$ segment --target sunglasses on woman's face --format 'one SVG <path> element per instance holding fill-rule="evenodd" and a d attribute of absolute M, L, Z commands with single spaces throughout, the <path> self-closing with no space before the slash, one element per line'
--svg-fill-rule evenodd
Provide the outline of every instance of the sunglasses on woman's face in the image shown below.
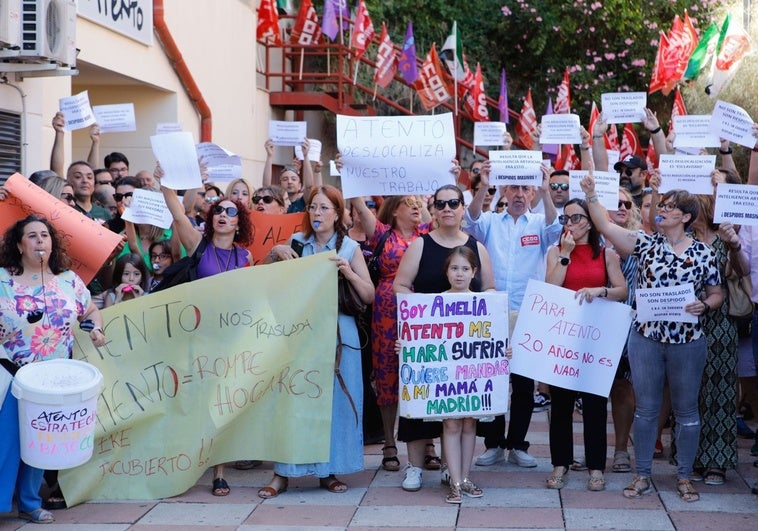
<path fill-rule="evenodd" d="M 61 193 L 60 195 L 60 199 L 66 202 L 70 202 L 74 201 L 75 197 L 73 194 L 67 193 Z"/>
<path fill-rule="evenodd" d="M 224 207 L 219 205 L 214 207 L 213 212 L 215 215 L 219 215 L 224 212 L 230 217 L 236 217 L 239 212 L 237 208 L 232 206 L 228 207 Z"/>
<path fill-rule="evenodd" d="M 565 225 L 569 223 L 576 224 L 580 223 L 582 219 L 589 219 L 587 216 L 579 213 L 569 215 L 559 215 L 558 220 L 561 225 Z"/>
<path fill-rule="evenodd" d="M 253 204 L 256 204 L 261 201 L 266 204 L 270 204 L 274 201 L 274 197 L 272 196 L 253 196 L 252 200 Z"/>
<path fill-rule="evenodd" d="M 630 210 L 632 206 L 632 202 L 627 200 L 619 200 L 618 203 L 618 208 L 620 208 L 623 206 L 626 210 Z"/>
<path fill-rule="evenodd" d="M 206 196 L 204 199 L 205 202 L 209 204 L 215 203 L 220 201 L 222 197 L 218 196 Z"/>
<path fill-rule="evenodd" d="M 448 200 L 434 200 L 434 209 L 442 211 L 448 205 L 452 210 L 456 210 L 462 203 L 461 199 L 456 198 Z"/>

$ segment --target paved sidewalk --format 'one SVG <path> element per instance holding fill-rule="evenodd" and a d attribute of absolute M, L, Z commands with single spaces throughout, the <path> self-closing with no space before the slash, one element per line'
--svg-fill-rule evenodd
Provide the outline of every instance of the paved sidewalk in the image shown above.
<path fill-rule="evenodd" d="M 381 445 L 365 446 L 365 472 L 339 478 L 350 484 L 345 494 L 333 494 L 319 488 L 316 478 L 291 479 L 288 491 L 271 500 L 263 501 L 257 497 L 257 489 L 266 484 L 271 476 L 271 463 L 250 471 L 237 471 L 229 466 L 226 475 L 233 492 L 226 498 L 213 498 L 210 493 L 210 470 L 187 492 L 172 499 L 128 502 L 90 502 L 62 511 L 55 511 L 56 522 L 43 528 L 47 530 L 93 531 L 214 529 L 228 531 L 316 529 L 320 530 L 421 529 L 443 530 L 532 529 L 555 530 L 604 529 L 675 530 L 725 530 L 734 531 L 758 529 L 758 496 L 751 494 L 750 487 L 758 478 L 758 471 L 749 452 L 752 441 L 740 439 L 740 462 L 736 471 L 728 471 L 726 484 L 718 487 L 695 483 L 702 500 L 689 504 L 681 501 L 676 494 L 675 469 L 665 458 L 655 460 L 653 479 L 656 491 L 640 500 L 626 500 L 620 492 L 632 479 L 632 474 L 610 473 L 610 458 L 606 475 L 607 489 L 603 492 L 586 491 L 587 472 L 570 472 L 566 486 L 562 491 L 546 490 L 544 483 L 552 468 L 549 458 L 547 412 L 534 414 L 528 437 L 532 445 L 530 453 L 538 459 L 538 468 L 523 469 L 503 461 L 491 467 L 474 467 L 471 478 L 485 490 L 484 497 L 477 499 L 465 498 L 461 507 L 445 503 L 439 472 L 424 471 L 422 490 L 411 494 L 399 488 L 404 473 L 380 471 Z M 6 515 L 0 518 L 0 531 L 41 529 L 37 526 Z M 575 456 L 582 456 L 580 416 L 575 413 Z M 608 434 L 611 445 L 613 432 L 609 414 Z M 477 453 L 484 449 L 479 438 Z"/>

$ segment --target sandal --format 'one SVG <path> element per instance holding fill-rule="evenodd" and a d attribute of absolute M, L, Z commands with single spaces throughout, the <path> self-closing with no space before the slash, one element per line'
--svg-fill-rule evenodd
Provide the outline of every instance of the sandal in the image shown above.
<path fill-rule="evenodd" d="M 464 478 L 463 482 L 460 485 L 460 489 L 462 493 L 469 497 L 474 498 L 479 498 L 483 496 L 483 490 L 475 484 L 468 478 Z"/>
<path fill-rule="evenodd" d="M 219 478 L 214 479 L 212 483 L 212 495 L 219 497 L 227 496 L 230 492 L 230 488 L 228 484 L 224 478 Z"/>
<path fill-rule="evenodd" d="M 381 464 L 382 468 L 387 471 L 398 471 L 400 468 L 400 464 L 399 460 L 397 456 L 397 447 L 394 445 L 389 445 L 382 448 L 382 452 L 384 453 L 388 450 L 395 450 L 395 455 L 383 457 Z"/>
<path fill-rule="evenodd" d="M 630 485 L 623 489 L 623 495 L 624 497 L 633 499 L 640 498 L 644 495 L 650 493 L 652 489 L 649 477 L 636 476 Z"/>
<path fill-rule="evenodd" d="M 428 470 L 439 470 L 441 467 L 441 458 L 433 453 L 424 456 L 424 468 Z M 434 443 L 426 443 L 426 448 L 431 447 L 434 453 Z"/>
<path fill-rule="evenodd" d="M 705 471 L 702 477 L 706 485 L 715 485 L 713 486 L 723 485 L 725 481 L 725 471 L 722 469 L 714 468 L 710 468 Z"/>
<path fill-rule="evenodd" d="M 320 487 L 325 489 L 332 493 L 343 493 L 348 490 L 348 486 L 344 483 L 337 479 L 333 474 L 325 478 L 320 478 L 319 481 Z"/>
<path fill-rule="evenodd" d="M 567 467 L 562 467 L 562 471 L 554 470 L 552 474 L 547 478 L 546 483 L 546 487 L 549 489 L 562 489 L 565 485 L 565 476 L 568 474 L 569 470 Z"/>
<path fill-rule="evenodd" d="M 274 474 L 274 477 L 268 485 L 263 487 L 258 490 L 258 496 L 263 499 L 269 499 L 277 497 L 280 494 L 286 491 L 288 487 L 288 478 L 281 476 L 277 474 Z M 276 487 L 272 486 L 276 480 L 281 480 L 281 487 Z"/>
<path fill-rule="evenodd" d="M 679 495 L 680 499 L 686 502 L 693 502 L 698 501 L 700 497 L 699 493 L 695 490 L 691 483 L 689 479 L 679 479 L 677 483 L 677 491 Z"/>
<path fill-rule="evenodd" d="M 234 463 L 234 468 L 238 470 L 247 470 L 255 468 L 261 465 L 263 461 L 257 460 L 239 460 Z"/>
<path fill-rule="evenodd" d="M 601 491 L 605 490 L 605 484 L 604 475 L 602 471 L 596 470 L 590 472 L 587 488 L 590 491 Z"/>
<path fill-rule="evenodd" d="M 578 458 L 574 459 L 569 467 L 571 471 L 584 471 L 588 470 L 586 463 L 584 458 Z"/>
<path fill-rule="evenodd" d="M 621 451 L 619 450 L 614 453 L 614 458 L 613 463 L 611 468 L 613 472 L 618 473 L 626 473 L 631 472 L 631 465 L 630 454 L 626 451 Z"/>
<path fill-rule="evenodd" d="M 48 524 L 53 523 L 55 519 L 52 513 L 45 509 L 41 507 L 31 512 L 19 512 L 18 515 L 21 518 L 37 524 Z"/>
<path fill-rule="evenodd" d="M 43 501 L 43 508 L 47 510 L 61 510 L 67 508 L 66 502 L 59 485 L 56 482 L 55 486 L 50 494 L 47 499 Z"/>
<path fill-rule="evenodd" d="M 457 504 L 462 504 L 461 487 L 458 483 L 451 483 L 449 487 L 449 491 L 445 499 L 446 503 Z"/>

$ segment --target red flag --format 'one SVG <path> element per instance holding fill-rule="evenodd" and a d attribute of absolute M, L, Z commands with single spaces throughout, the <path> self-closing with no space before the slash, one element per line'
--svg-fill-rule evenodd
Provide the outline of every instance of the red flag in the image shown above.
<path fill-rule="evenodd" d="M 433 44 L 423 64 L 418 77 L 413 85 L 416 89 L 423 105 L 426 110 L 430 110 L 440 104 L 451 98 L 451 91 L 444 78 L 444 71 L 439 59 L 436 49 L 436 44 Z"/>
<path fill-rule="evenodd" d="M 470 111 L 473 117 L 474 121 L 489 121 L 489 114 L 486 99 L 486 93 L 484 87 L 482 74 L 480 65 L 477 62 L 474 85 L 469 92 L 467 99 L 470 99 L 470 104 L 466 106 L 470 107 Z"/>
<path fill-rule="evenodd" d="M 361 57 L 371 41 L 375 33 L 375 31 L 366 6 L 364 0 L 359 0 L 355 24 L 354 23 L 350 44 L 355 50 L 356 59 Z"/>
<path fill-rule="evenodd" d="M 577 155 L 573 145 L 567 144 L 563 144 L 556 159 L 555 166 L 556 170 L 568 170 L 568 171 L 581 169 L 581 160 Z"/>
<path fill-rule="evenodd" d="M 668 38 L 663 32 L 659 32 L 660 34 L 659 44 L 649 87 L 649 95 L 664 88 L 665 82 L 664 61 L 667 54 L 667 49 L 669 45 Z"/>
<path fill-rule="evenodd" d="M 635 155 L 641 158 L 643 157 L 643 153 L 640 142 L 633 124 L 627 123 L 624 128 L 623 137 L 620 149 L 620 155 L 619 160 L 625 160 L 630 156 Z"/>
<path fill-rule="evenodd" d="M 281 46 L 282 44 L 278 15 L 274 0 L 262 0 L 257 12 L 257 40 L 262 41 Z"/>
<path fill-rule="evenodd" d="M 663 57 L 663 63 L 662 78 L 663 86 L 661 90 L 664 95 L 668 95 L 682 78 L 683 75 L 686 70 L 688 61 L 697 44 L 697 35 L 688 14 L 685 14 L 685 18 L 683 22 L 677 14 L 672 24 L 672 27 L 668 34 L 668 45 L 665 50 Z"/>
<path fill-rule="evenodd" d="M 646 155 L 646 163 L 649 170 L 654 169 L 658 167 L 658 157 L 654 147 L 654 144 L 651 138 L 648 144 Z"/>
<path fill-rule="evenodd" d="M 518 139 L 518 143 L 527 149 L 532 149 L 534 145 L 532 134 L 536 129 L 538 124 L 532 100 L 531 89 L 529 89 L 527 95 L 524 100 L 519 118 L 515 129 Z"/>
<path fill-rule="evenodd" d="M 375 83 L 384 88 L 390 83 L 397 71 L 398 65 L 398 58 L 393 44 L 390 39 L 384 22 L 383 21 L 379 47 L 376 59 L 376 69 L 374 77 Z"/>
<path fill-rule="evenodd" d="M 605 138 L 606 148 L 607 150 L 620 151 L 620 145 L 617 126 L 616 124 L 609 124 L 609 128 Z"/>
<path fill-rule="evenodd" d="M 669 128 L 669 134 L 674 130 L 674 120 L 675 116 L 682 116 L 687 115 L 687 113 L 679 88 L 677 87 L 671 113 L 671 120 Z"/>
<path fill-rule="evenodd" d="M 554 110 L 555 114 L 570 114 L 570 94 L 569 73 L 568 66 L 565 70 L 564 77 L 562 82 L 558 89 L 558 93 Z"/>
<path fill-rule="evenodd" d="M 296 20 L 292 30 L 289 42 L 292 44 L 305 45 L 311 45 L 319 42 L 321 38 L 321 28 L 318 21 L 318 17 L 311 0 L 303 0 Z"/>

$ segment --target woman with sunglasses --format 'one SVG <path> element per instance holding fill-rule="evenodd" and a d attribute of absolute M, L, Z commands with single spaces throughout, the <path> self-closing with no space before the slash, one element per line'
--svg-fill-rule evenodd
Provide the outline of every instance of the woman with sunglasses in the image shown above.
<path fill-rule="evenodd" d="M 282 214 L 286 213 L 286 205 L 284 192 L 279 186 L 263 186 L 255 191 L 251 199 L 252 207 L 254 211 L 272 214 Z"/>
<path fill-rule="evenodd" d="M 451 289 L 443 266 L 452 248 L 464 245 L 470 248 L 477 256 L 477 275 L 471 283 L 471 291 L 494 290 L 495 286 L 492 268 L 488 253 L 483 245 L 460 229 L 465 210 L 463 194 L 456 185 L 445 185 L 434 193 L 434 217 L 436 228 L 412 242 L 401 260 L 393 285 L 394 293 L 440 293 Z M 399 417 L 398 439 L 406 442 L 409 461 L 402 486 L 404 490 L 415 491 L 420 489 L 425 446 L 432 439 L 441 435 L 442 423 Z M 464 470 L 458 466 L 469 452 L 473 453 L 473 448 L 463 448 L 459 445 L 451 448 L 444 447 L 443 455 L 448 462 L 454 460 L 455 472 Z M 464 493 L 470 495 L 481 491 L 472 482 L 460 477 L 456 479 Z M 443 474 L 443 480 L 451 482 L 453 473 L 448 480 Z"/>
<path fill-rule="evenodd" d="M 276 497 L 288 488 L 288 477 L 318 476 L 320 487 L 334 493 L 342 493 L 348 490 L 348 485 L 337 479 L 336 474 L 350 474 L 363 470 L 363 445 L 361 425 L 362 397 L 362 384 L 360 342 L 354 315 L 338 314 L 338 338 L 342 351 L 339 368 L 339 376 L 335 375 L 333 396 L 329 462 L 301 464 L 274 463 L 274 476 L 269 484 L 259 489 L 258 496 L 264 499 Z M 374 288 L 358 243 L 348 237 L 346 228 L 343 223 L 345 203 L 340 190 L 328 184 L 311 190 L 308 198 L 307 209 L 310 222 L 304 231 L 293 234 L 287 245 L 275 245 L 266 259 L 267 263 L 300 258 L 291 245 L 295 241 L 302 243 L 302 257 L 322 252 L 336 251 L 336 256 L 332 258 L 339 274 L 350 284 L 364 304 L 370 304 L 374 298 Z"/>
<path fill-rule="evenodd" d="M 564 213 L 557 218 L 564 229 L 558 245 L 550 248 L 547 253 L 546 282 L 575 291 L 580 303 L 592 303 L 595 299 L 604 298 L 617 301 L 625 300 L 628 292 L 617 254 L 601 244 L 600 234 L 591 222 L 585 201 L 576 198 L 568 201 L 564 206 Z M 589 470 L 588 490 L 600 491 L 605 489 L 604 473 L 607 447 L 606 423 L 607 419 L 607 397 L 585 392 L 579 392 L 550 384 L 550 393 L 552 402 L 549 428 L 551 459 L 554 469 L 552 474 L 547 478 L 546 485 L 548 489 L 561 489 L 565 484 L 565 477 L 573 460 L 573 414 L 575 399 L 582 398 L 586 465 Z"/>
<path fill-rule="evenodd" d="M 682 302 L 681 310 L 693 316 L 694 320 L 669 321 L 665 320 L 641 321 L 638 313 L 635 317 L 628 342 L 629 357 L 636 400 L 634 430 L 636 477 L 622 492 L 626 498 L 638 498 L 651 491 L 652 462 L 656 438 L 657 421 L 664 381 L 668 377 L 673 409 L 677 422 L 675 435 L 679 451 L 677 470 L 677 491 L 682 501 L 693 502 L 700 498 L 690 481 L 700 430 L 700 418 L 698 410 L 698 393 L 707 354 L 707 342 L 700 317 L 719 308 L 723 301 L 720 276 L 715 253 L 706 244 L 694 240 L 686 231 L 697 217 L 700 209 L 696 197 L 683 190 L 672 190 L 663 195 L 658 206 L 658 233 L 649 236 L 640 231 L 633 232 L 611 223 L 605 210 L 598 201 L 592 173 L 582 179 L 581 186 L 586 195 L 592 222 L 619 253 L 634 254 L 638 260 L 637 290 L 644 288 L 691 287 L 694 292 L 695 300 Z"/>
<path fill-rule="evenodd" d="M 18 221 L 7 230 L 0 242 L 0 346 L 0 433 L 0 513 L 10 513 L 15 496 L 20 517 L 36 523 L 51 523 L 54 519 L 54 515 L 42 507 L 42 500 L 39 494 L 44 471 L 23 463 L 20 459 L 19 425 L 17 400 L 10 391 L 11 376 L 23 365 L 70 357 L 74 343 L 73 330 L 78 322 L 89 320 L 94 324 L 89 335 L 93 344 L 99 347 L 105 344 L 102 317 L 84 283 L 70 268 L 71 262 L 55 229 L 46 219 L 32 215 Z"/>
<path fill-rule="evenodd" d="M 248 211 L 244 203 L 223 198 L 213 204 L 206 215 L 203 234 L 197 231 L 185 214 L 184 208 L 177 195 L 176 191 L 161 185 L 161 191 L 174 220 L 174 227 L 182 245 L 186 250 L 188 256 L 192 256 L 203 239 L 206 243 L 197 267 L 197 278 L 200 279 L 244 267 L 252 265 L 252 256 L 246 248 L 253 240 L 253 230 Z M 214 465 L 212 493 L 215 496 L 227 496 L 230 492 L 230 488 L 223 476 L 224 464 Z M 164 172 L 161 168 L 157 167 L 154 176 L 158 184 Z"/>

